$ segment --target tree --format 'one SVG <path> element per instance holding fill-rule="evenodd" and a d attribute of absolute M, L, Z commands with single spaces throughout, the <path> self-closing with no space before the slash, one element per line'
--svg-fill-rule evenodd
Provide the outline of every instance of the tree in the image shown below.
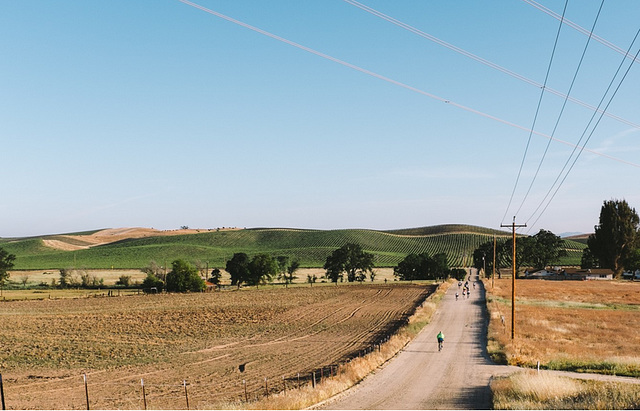
<path fill-rule="evenodd" d="M 13 254 L 11 254 L 2 248 L 0 248 L 0 291 L 1 293 L 4 289 L 5 284 L 8 280 L 11 274 L 7 271 L 14 267 L 14 263 L 16 256 Z"/>
<path fill-rule="evenodd" d="M 624 265 L 625 269 L 633 271 L 640 269 L 640 248 L 635 248 L 626 258 L 625 256 Z"/>
<path fill-rule="evenodd" d="M 549 231 L 541 229 L 538 233 L 531 237 L 533 241 L 529 242 L 530 249 L 527 252 L 527 263 L 538 269 L 543 269 L 548 266 L 559 262 L 560 257 L 566 256 L 567 254 L 565 249 L 563 248 L 564 242 L 561 237 L 557 236 Z"/>
<path fill-rule="evenodd" d="M 168 292 L 189 292 L 187 291 L 196 292 L 203 291 L 205 288 L 205 283 L 199 275 L 197 269 L 189 263 L 181 259 L 179 259 L 172 262 L 172 270 L 167 274 L 166 287 Z"/>
<path fill-rule="evenodd" d="M 494 272 L 493 262 L 494 248 L 494 240 L 490 240 L 480 245 L 473 253 L 473 266 L 479 270 L 485 269 L 486 271 L 485 275 L 488 277 L 490 273 Z M 495 272 L 500 273 L 500 261 L 502 261 L 505 254 L 505 241 L 512 241 L 510 240 L 495 240 L 495 251 L 496 263 Z"/>
<path fill-rule="evenodd" d="M 287 268 L 287 274 L 288 276 L 286 282 L 289 283 L 293 283 L 293 280 L 298 277 L 294 276 L 294 275 L 296 271 L 300 268 L 300 262 L 296 259 L 291 262 Z"/>
<path fill-rule="evenodd" d="M 428 256 L 427 252 L 420 255 L 413 253 L 408 255 L 394 267 L 394 275 L 403 281 L 410 281 L 420 279 L 426 279 L 426 270 L 427 272 L 424 256 Z"/>
<path fill-rule="evenodd" d="M 76 287 L 80 286 L 80 282 L 76 275 L 76 270 L 70 269 L 60 269 L 59 284 L 61 288 Z"/>
<path fill-rule="evenodd" d="M 451 270 L 451 276 L 457 280 L 460 281 L 464 280 L 467 274 L 467 271 L 463 268 L 455 268 Z"/>
<path fill-rule="evenodd" d="M 249 278 L 249 271 L 248 267 L 249 263 L 249 258 L 247 254 L 243 253 L 234 253 L 233 257 L 226 264 L 225 270 L 230 273 L 231 279 L 231 285 L 237 285 L 238 287 Z"/>
<path fill-rule="evenodd" d="M 279 256 L 275 258 L 278 266 L 278 279 L 284 279 L 286 284 L 287 282 L 287 278 L 286 274 L 290 259 L 288 256 Z"/>
<path fill-rule="evenodd" d="M 248 285 L 257 285 L 261 283 L 270 282 L 273 277 L 277 275 L 279 268 L 277 259 L 275 259 L 267 254 L 258 254 L 253 257 L 248 266 L 249 276 L 246 281 Z"/>
<path fill-rule="evenodd" d="M 222 275 L 221 270 L 218 268 L 214 268 L 211 272 L 210 277 L 208 281 L 217 286 L 220 284 Z"/>
<path fill-rule="evenodd" d="M 438 253 L 433 256 L 430 262 L 429 267 L 429 274 L 435 278 L 446 278 L 449 276 L 450 270 L 447 259 L 446 253 Z"/>
<path fill-rule="evenodd" d="M 583 250 L 581 260 L 581 268 L 584 269 L 599 268 L 599 263 L 598 259 L 594 256 L 590 249 L 588 247 Z"/>
<path fill-rule="evenodd" d="M 527 236 L 516 237 L 516 260 L 515 264 L 516 272 L 516 276 L 521 266 L 530 264 L 530 261 L 535 240 L 531 237 Z M 513 240 L 505 240 L 503 252 L 505 253 L 505 259 L 508 264 L 512 264 L 513 256 Z"/>
<path fill-rule="evenodd" d="M 144 279 L 142 283 L 142 287 L 145 292 L 149 292 L 154 289 L 157 291 L 163 290 L 164 286 L 164 282 L 155 275 L 152 273 L 147 273 L 147 275 L 145 279 Z"/>
<path fill-rule="evenodd" d="M 324 267 L 326 271 L 326 277 L 332 281 L 337 283 L 338 279 L 343 279 L 343 273 L 347 273 L 347 278 L 349 282 L 360 281 L 366 277 L 366 273 L 373 270 L 374 255 L 363 251 L 361 246 L 357 244 L 349 243 L 342 247 L 333 251 L 331 255 L 327 257 Z"/>
<path fill-rule="evenodd" d="M 163 280 L 166 280 L 166 276 L 161 272 L 162 267 L 161 267 L 153 260 L 151 260 L 149 264 L 145 267 L 140 270 L 146 274 L 152 274 L 156 277 L 161 278 L 163 278 Z M 166 273 L 166 271 L 163 272 Z"/>
<path fill-rule="evenodd" d="M 129 287 L 131 283 L 131 276 L 125 275 L 121 275 L 117 281 L 116 281 L 115 285 L 119 285 L 125 287 Z"/>
<path fill-rule="evenodd" d="M 431 257 L 427 252 L 420 254 L 410 254 L 397 265 L 394 269 L 394 275 L 403 281 L 422 280 L 434 280 L 438 278 L 444 278 L 448 276 L 450 271 L 445 253 L 439 253 Z"/>
<path fill-rule="evenodd" d="M 595 233 L 589 236 L 587 244 L 592 253 L 600 262 L 601 267 L 611 268 L 614 272 L 615 278 L 620 278 L 624 268 L 624 260 L 628 258 L 634 249 L 638 247 L 640 238 L 638 231 L 640 223 L 640 219 L 634 208 L 631 208 L 625 200 L 612 200 L 604 202 L 600 212 L 599 224 L 595 226 Z"/>

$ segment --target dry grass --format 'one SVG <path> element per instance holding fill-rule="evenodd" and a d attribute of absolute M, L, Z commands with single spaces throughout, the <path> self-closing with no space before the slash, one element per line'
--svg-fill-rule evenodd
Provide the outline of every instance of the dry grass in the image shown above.
<path fill-rule="evenodd" d="M 554 375 L 544 372 L 537 373 L 533 371 L 529 371 L 515 374 L 509 377 L 492 380 L 491 387 L 493 393 L 494 409 L 637 409 L 640 405 L 640 391 L 637 384 L 630 384 L 595 381 L 578 380 Z"/>
<path fill-rule="evenodd" d="M 534 367 L 539 360 L 543 368 L 596 372 L 621 375 L 640 376 L 640 357 L 636 348 L 640 345 L 640 283 L 618 282 L 558 282 L 539 280 L 521 280 L 517 281 L 516 322 L 516 338 L 513 342 L 510 337 L 511 312 L 510 303 L 510 280 L 497 280 L 495 289 L 491 290 L 488 282 L 489 297 L 488 304 L 490 319 L 488 351 L 497 362 Z"/>

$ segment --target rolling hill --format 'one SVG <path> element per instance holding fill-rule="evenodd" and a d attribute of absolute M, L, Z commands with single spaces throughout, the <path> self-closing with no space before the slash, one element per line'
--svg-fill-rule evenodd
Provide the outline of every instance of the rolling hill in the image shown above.
<path fill-rule="evenodd" d="M 509 238 L 511 233 L 468 225 L 441 225 L 420 228 L 384 231 L 360 229 L 330 230 L 319 230 L 271 228 L 208 230 L 187 230 L 165 231 L 137 228 L 100 230 L 93 232 L 15 239 L 2 239 L 0 245 L 9 252 L 16 255 L 15 269 L 112 268 L 143 268 L 153 261 L 160 265 L 166 265 L 179 258 L 211 267 L 223 267 L 235 252 L 244 252 L 250 255 L 260 253 L 288 256 L 299 259 L 303 267 L 322 267 L 326 258 L 331 252 L 347 243 L 358 243 L 367 251 L 375 255 L 376 267 L 393 267 L 408 254 L 427 252 L 431 255 L 442 252 L 448 253 L 450 266 L 470 265 L 473 250 L 483 243 L 492 240 L 494 235 L 500 238 Z M 565 239 L 568 256 L 563 263 L 567 265 L 579 263 L 584 244 Z"/>

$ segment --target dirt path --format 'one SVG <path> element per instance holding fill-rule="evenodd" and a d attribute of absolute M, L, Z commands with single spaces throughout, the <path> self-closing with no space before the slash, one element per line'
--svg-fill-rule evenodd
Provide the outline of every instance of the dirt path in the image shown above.
<path fill-rule="evenodd" d="M 489 384 L 491 376 L 509 374 L 518 368 L 494 365 L 486 355 L 486 329 L 488 322 L 485 304 L 485 296 L 481 281 L 477 282 L 474 290 L 470 281 L 471 297 L 463 299 L 461 289 L 456 285 L 450 288 L 431 322 L 393 361 L 352 389 L 322 405 L 324 409 L 491 409 L 491 399 Z M 445 347 L 440 353 L 437 348 L 436 334 L 441 330 L 445 336 Z M 456 291 L 460 294 L 459 300 L 454 299 Z M 475 270 L 471 279 L 478 279 Z"/>

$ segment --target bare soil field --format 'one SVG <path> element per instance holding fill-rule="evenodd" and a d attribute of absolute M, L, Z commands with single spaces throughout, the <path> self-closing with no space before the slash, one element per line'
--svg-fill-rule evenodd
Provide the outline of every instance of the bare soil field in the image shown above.
<path fill-rule="evenodd" d="M 335 366 L 380 341 L 383 336 L 404 322 L 413 309 L 436 287 L 404 284 L 389 285 L 339 285 L 221 292 L 200 294 L 138 296 L 6 302 L 0 304 L 0 345 L 3 349 L 0 359 L 6 401 L 8 409 L 74 409 L 87 407 L 82 374 L 86 374 L 91 409 L 142 409 L 145 401 L 148 408 L 161 409 L 185 408 L 187 396 L 190 408 L 228 407 L 234 402 L 251 399 L 308 382 L 313 370 L 320 376 L 330 374 Z"/>
<path fill-rule="evenodd" d="M 489 298 L 488 306 L 491 313 L 489 332 L 489 353 L 505 352 L 508 363 L 514 365 L 536 366 L 538 361 L 546 368 L 640 376 L 640 356 L 637 349 L 640 345 L 640 283 L 623 281 L 567 281 L 517 280 L 516 291 L 516 340 L 512 342 L 510 336 L 511 312 L 511 279 L 495 280 L 495 288 L 491 290 L 491 281 L 485 281 Z"/>
<path fill-rule="evenodd" d="M 118 228 L 101 230 L 92 234 L 82 235 L 58 235 L 56 239 L 47 239 L 43 240 L 46 246 L 58 249 L 68 251 L 83 249 L 106 244 L 126 239 L 143 238 L 148 237 L 193 234 L 210 231 L 214 231 L 214 229 L 188 229 L 166 230 L 158 230 L 151 228 L 131 227 L 129 228 Z M 226 230 L 236 230 L 239 228 L 218 228 L 219 231 Z"/>

